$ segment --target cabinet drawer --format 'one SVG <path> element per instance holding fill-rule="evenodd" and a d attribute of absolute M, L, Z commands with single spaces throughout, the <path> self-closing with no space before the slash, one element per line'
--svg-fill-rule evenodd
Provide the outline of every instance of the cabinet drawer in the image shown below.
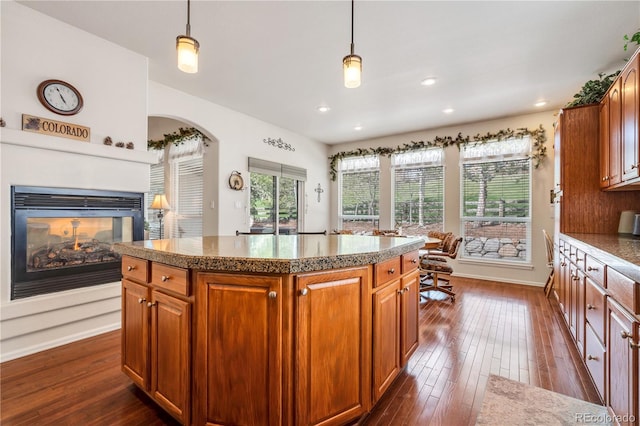
<path fill-rule="evenodd" d="M 123 277 L 136 281 L 144 283 L 148 282 L 149 263 L 147 260 L 136 258 L 130 256 L 122 256 L 121 270 Z"/>
<path fill-rule="evenodd" d="M 586 278 L 586 314 L 587 320 L 590 324 L 593 330 L 601 342 L 605 342 L 606 301 L 606 295 L 603 289 L 598 286 L 591 278 Z"/>
<path fill-rule="evenodd" d="M 609 267 L 606 272 L 607 280 L 607 289 L 610 295 L 620 304 L 632 312 L 636 314 L 640 313 L 640 308 L 638 305 L 637 295 L 638 291 L 638 284 L 631 279 L 623 275 Z"/>
<path fill-rule="evenodd" d="M 375 265 L 374 287 L 379 286 L 393 279 L 399 278 L 401 274 L 401 260 L 400 255 L 382 262 Z"/>
<path fill-rule="evenodd" d="M 602 399 L 605 400 L 606 366 L 606 351 L 596 336 L 590 325 L 587 323 L 585 337 L 586 341 L 585 348 L 585 363 L 592 377 L 594 383 Z"/>
<path fill-rule="evenodd" d="M 183 295 L 188 296 L 189 294 L 188 270 L 153 262 L 151 268 L 151 279 L 150 281 L 155 287 L 164 289 Z"/>
<path fill-rule="evenodd" d="M 406 273 L 417 268 L 419 263 L 419 251 L 417 250 L 412 252 L 401 255 L 402 263 L 402 274 Z"/>
<path fill-rule="evenodd" d="M 601 287 L 605 287 L 604 276 L 605 278 L 605 270 L 606 266 L 602 263 L 596 259 L 591 256 L 587 255 L 585 262 L 585 270 L 590 277 Z"/>

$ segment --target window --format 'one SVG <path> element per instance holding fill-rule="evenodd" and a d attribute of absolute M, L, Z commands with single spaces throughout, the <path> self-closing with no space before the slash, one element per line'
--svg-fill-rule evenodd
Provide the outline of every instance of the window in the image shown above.
<path fill-rule="evenodd" d="M 250 232 L 257 233 L 269 233 L 290 234 L 298 232 L 299 222 L 299 212 L 302 208 L 299 194 L 303 194 L 303 183 L 306 179 L 306 170 L 264 160 L 249 158 L 250 184 Z"/>
<path fill-rule="evenodd" d="M 375 156 L 367 156 L 342 159 L 340 163 L 339 186 L 340 191 L 339 198 L 340 204 L 339 211 L 340 229 L 353 231 L 357 233 L 370 232 L 378 228 L 379 218 L 379 158 Z"/>
<path fill-rule="evenodd" d="M 159 151 L 159 163 L 152 165 L 150 169 L 150 192 L 145 195 L 146 219 L 149 224 L 150 239 L 160 239 L 160 223 L 158 217 L 159 210 L 148 209 L 156 194 L 165 194 L 172 209 L 164 211 L 163 228 L 163 238 L 173 238 L 202 236 L 203 226 L 203 207 L 202 203 L 203 193 L 203 142 L 201 138 L 185 140 L 179 145 L 172 145 L 164 151 Z M 164 173 L 168 167 L 168 175 Z"/>
<path fill-rule="evenodd" d="M 461 154 L 461 162 L 462 230 L 465 244 L 462 256 L 466 258 L 510 262 L 529 262 L 531 257 L 530 251 L 531 229 L 531 161 L 528 157 L 530 150 L 530 142 L 528 138 L 486 143 L 464 147 Z"/>
<path fill-rule="evenodd" d="M 444 181 L 443 148 L 434 148 L 397 154 L 392 155 L 392 161 L 394 185 L 394 219 L 396 228 L 402 227 L 402 233 L 408 235 L 425 235 L 432 230 L 442 231 L 444 224 Z"/>

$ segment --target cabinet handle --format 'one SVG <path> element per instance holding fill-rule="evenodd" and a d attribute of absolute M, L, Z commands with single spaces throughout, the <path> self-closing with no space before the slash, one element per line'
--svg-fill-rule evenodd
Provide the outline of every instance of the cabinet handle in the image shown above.
<path fill-rule="evenodd" d="M 577 275 L 576 275 L 571 278 L 575 281 L 579 281 L 580 279 L 581 278 Z"/>
<path fill-rule="evenodd" d="M 593 305 L 589 304 L 587 304 L 587 309 L 590 310 L 594 310 L 597 308 Z"/>
<path fill-rule="evenodd" d="M 598 271 L 599 269 L 600 268 L 588 266 L 587 269 L 587 271 Z"/>
<path fill-rule="evenodd" d="M 167 276 L 163 275 L 161 277 L 161 281 L 164 282 L 165 282 L 169 281 L 170 277 L 171 276 Z"/>
<path fill-rule="evenodd" d="M 603 182 L 609 180 L 609 176 L 606 176 L 602 178 L 602 180 Z"/>
<path fill-rule="evenodd" d="M 415 264 L 419 261 L 418 260 L 414 258 L 414 259 L 411 260 L 412 265 L 413 264 Z"/>
<path fill-rule="evenodd" d="M 156 305 L 158 303 L 156 302 L 148 302 L 147 305 L 147 307 L 151 308 L 152 307 Z"/>
<path fill-rule="evenodd" d="M 277 298 L 277 294 L 276 291 L 271 291 L 268 293 L 268 297 L 271 299 L 275 299 Z"/>
<path fill-rule="evenodd" d="M 627 339 L 627 338 L 631 339 L 632 338 L 632 334 L 631 334 L 625 330 L 622 330 L 620 333 L 622 339 Z"/>
<path fill-rule="evenodd" d="M 580 259 L 582 258 L 577 258 L 576 256 L 576 262 L 579 262 L 584 261 L 584 258 Z"/>
<path fill-rule="evenodd" d="M 136 269 L 136 266 L 132 266 L 130 265 L 128 266 L 127 267 L 127 271 L 132 271 Z"/>
<path fill-rule="evenodd" d="M 593 360 L 597 361 L 598 359 L 598 357 L 590 355 L 588 355 L 587 358 L 589 360 Z"/>
<path fill-rule="evenodd" d="M 564 263 L 563 261 L 561 264 L 562 267 L 565 267 L 566 265 L 565 261 Z"/>
<path fill-rule="evenodd" d="M 630 349 L 640 349 L 640 343 L 634 343 L 631 339 L 629 343 Z"/>
<path fill-rule="evenodd" d="M 142 304 L 142 303 L 146 301 L 146 299 L 144 298 L 139 298 L 138 301 L 138 303 Z"/>
<path fill-rule="evenodd" d="M 395 269 L 393 268 L 391 268 L 388 270 L 388 274 L 393 274 L 395 273 Z"/>
<path fill-rule="evenodd" d="M 404 293 L 404 289 L 399 289 L 401 290 L 397 290 L 397 294 L 400 295 L 402 295 Z"/>
<path fill-rule="evenodd" d="M 300 294 L 303 296 L 306 296 L 308 293 L 308 289 L 306 288 L 304 288 L 300 290 Z"/>

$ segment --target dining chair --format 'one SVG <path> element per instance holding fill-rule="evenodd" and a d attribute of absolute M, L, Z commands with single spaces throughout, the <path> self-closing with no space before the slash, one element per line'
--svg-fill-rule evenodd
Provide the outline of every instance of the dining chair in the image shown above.
<path fill-rule="evenodd" d="M 455 293 L 449 279 L 453 272 L 452 266 L 448 263 L 446 258 L 456 259 L 462 241 L 462 237 L 454 237 L 452 243 L 447 247 L 448 251 L 442 254 L 446 257 L 432 255 L 428 252 L 421 256 L 419 264 L 420 276 L 420 288 L 421 298 L 426 299 L 426 296 L 422 295 L 423 292 L 432 291 L 438 291 L 447 294 L 452 302 L 455 301 Z"/>

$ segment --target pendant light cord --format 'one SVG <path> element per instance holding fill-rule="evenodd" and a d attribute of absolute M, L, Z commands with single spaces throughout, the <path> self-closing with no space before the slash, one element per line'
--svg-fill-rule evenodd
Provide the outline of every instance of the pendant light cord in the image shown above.
<path fill-rule="evenodd" d="M 186 33 L 187 37 L 190 37 L 190 0 L 187 0 L 187 16 Z"/>
<path fill-rule="evenodd" d="M 354 55 L 354 41 L 353 43 L 354 37 L 354 0 L 352 0 L 351 23 L 351 55 Z"/>

